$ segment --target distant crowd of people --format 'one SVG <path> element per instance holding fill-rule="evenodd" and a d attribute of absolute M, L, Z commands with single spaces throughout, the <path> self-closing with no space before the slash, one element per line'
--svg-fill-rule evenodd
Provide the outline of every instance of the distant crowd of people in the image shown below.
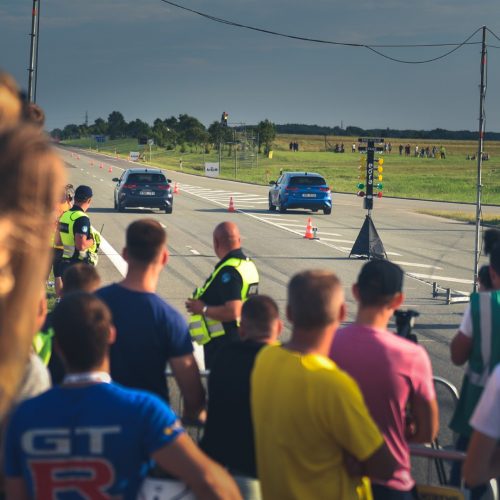
<path fill-rule="evenodd" d="M 128 269 L 122 281 L 103 285 L 93 256 L 98 240 L 86 212 L 94 196 L 91 186 L 68 186 L 63 165 L 9 76 L 0 77 L 0 261 L 0 401 L 4 497 L 10 500 L 65 498 L 159 498 L 161 490 L 170 498 L 236 499 L 327 498 L 343 499 L 410 500 L 419 496 L 411 468 L 409 444 L 434 442 L 439 429 L 439 413 L 430 358 L 424 347 L 399 336 L 387 328 L 393 314 L 404 305 L 404 273 L 401 267 L 387 260 L 370 260 L 363 265 L 351 289 L 358 308 L 353 322 L 347 325 L 344 286 L 332 270 L 312 269 L 295 272 L 288 281 L 285 315 L 291 327 L 290 340 L 280 342 L 283 323 L 275 299 L 258 293 L 261 282 L 257 263 L 242 251 L 240 230 L 234 222 L 222 221 L 213 229 L 214 270 L 185 302 L 188 319 L 156 293 L 160 276 L 169 260 L 167 232 L 157 220 L 140 218 L 128 225 L 122 254 Z M 468 366 L 451 427 L 458 435 L 457 448 L 468 452 L 464 464 L 453 469 L 452 480 L 458 487 L 464 478 L 473 498 L 480 498 L 489 479 L 500 475 L 498 440 L 500 436 L 500 230 L 484 232 L 484 249 L 490 264 L 479 271 L 480 292 L 473 295 L 450 347 L 452 363 Z M 58 270 L 60 302 L 48 314 L 45 286 L 50 263 Z M 183 399 L 181 416 L 172 411 L 165 372 L 168 363 Z M 202 345 L 209 376 L 207 394 L 194 353 L 193 342 Z M 188 425 L 204 426 L 203 438 L 197 444 L 185 431 Z M 62 251 L 52 260 L 54 249 Z"/>
<path fill-rule="evenodd" d="M 435 158 L 446 159 L 446 149 L 443 145 L 439 146 L 433 145 L 432 147 L 428 146 L 423 147 L 423 146 L 416 145 L 413 147 L 408 142 L 406 145 L 400 144 L 399 147 L 399 155 L 403 157 L 403 151 L 405 157 L 410 157 L 412 156 L 422 158 Z"/>

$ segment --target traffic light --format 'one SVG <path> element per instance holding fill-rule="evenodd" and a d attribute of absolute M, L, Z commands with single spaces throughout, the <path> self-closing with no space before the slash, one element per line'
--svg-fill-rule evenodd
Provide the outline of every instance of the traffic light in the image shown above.
<path fill-rule="evenodd" d="M 221 119 L 221 125 L 225 127 L 227 127 L 228 123 L 228 113 L 224 111 L 222 114 Z"/>

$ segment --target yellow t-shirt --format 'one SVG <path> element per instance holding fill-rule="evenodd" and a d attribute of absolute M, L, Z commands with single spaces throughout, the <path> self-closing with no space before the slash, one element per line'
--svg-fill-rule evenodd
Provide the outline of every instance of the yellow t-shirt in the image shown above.
<path fill-rule="evenodd" d="M 268 346 L 260 351 L 256 359 L 251 379 L 251 398 L 258 474 L 265 500 L 350 499 L 371 498 L 371 492 L 366 487 L 367 481 L 349 476 L 343 465 L 343 449 L 361 461 L 366 460 L 383 444 L 383 438 L 368 412 L 356 382 L 328 358 L 317 355 L 303 355 L 278 346 Z"/>

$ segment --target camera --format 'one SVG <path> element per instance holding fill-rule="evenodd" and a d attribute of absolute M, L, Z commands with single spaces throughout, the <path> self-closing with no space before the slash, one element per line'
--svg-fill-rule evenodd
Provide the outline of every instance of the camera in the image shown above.
<path fill-rule="evenodd" d="M 418 342 L 416 334 L 412 333 L 412 329 L 415 324 L 415 318 L 421 314 L 414 310 L 396 310 L 394 314 L 396 322 L 397 335 L 407 339 L 415 343 L 419 343 Z"/>

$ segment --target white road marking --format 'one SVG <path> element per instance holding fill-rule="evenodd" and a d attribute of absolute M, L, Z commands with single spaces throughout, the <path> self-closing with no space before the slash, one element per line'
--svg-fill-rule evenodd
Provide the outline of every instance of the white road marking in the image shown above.
<path fill-rule="evenodd" d="M 195 255 L 200 255 L 200 251 L 199 253 L 198 251 L 194 249 L 190 249 L 190 252 Z"/>
<path fill-rule="evenodd" d="M 294 223 L 299 222 L 301 222 L 298 220 L 290 219 L 286 219 L 286 221 L 281 221 L 278 223 L 283 224 L 286 222 Z M 266 221 L 273 219 L 268 219 L 267 216 L 261 218 Z"/>
<path fill-rule="evenodd" d="M 321 232 L 321 235 L 332 236 L 339 236 L 339 237 L 343 235 L 337 233 Z"/>
<path fill-rule="evenodd" d="M 354 244 L 354 241 L 348 240 L 339 239 L 325 238 L 322 236 L 323 232 L 322 234 L 319 230 L 317 233 L 317 235 L 321 240 L 326 241 L 341 243 L 345 243 Z"/>
<path fill-rule="evenodd" d="M 164 224 L 160 222 L 161 223 L 159 223 L 161 227 L 165 229 L 166 228 L 166 224 L 165 226 Z"/>
<path fill-rule="evenodd" d="M 399 256 L 403 256 L 399 253 L 386 251 L 386 254 L 388 255 Z"/>
<path fill-rule="evenodd" d="M 102 235 L 101 238 L 100 249 L 104 255 L 106 255 L 121 275 L 123 277 L 125 277 L 127 272 L 128 266 L 126 262 L 123 258 L 110 244 Z"/>
<path fill-rule="evenodd" d="M 398 261 L 392 261 L 396 264 L 403 266 L 415 267 L 428 268 L 439 270 L 441 270 L 444 268 L 430 264 L 425 264 L 408 262 Z"/>
<path fill-rule="evenodd" d="M 429 279 L 435 281 L 444 281 L 457 283 L 468 284 L 473 284 L 473 280 L 454 278 L 455 277 L 450 277 L 435 275 L 431 275 L 416 273 L 405 273 L 409 276 L 422 279 Z"/>

